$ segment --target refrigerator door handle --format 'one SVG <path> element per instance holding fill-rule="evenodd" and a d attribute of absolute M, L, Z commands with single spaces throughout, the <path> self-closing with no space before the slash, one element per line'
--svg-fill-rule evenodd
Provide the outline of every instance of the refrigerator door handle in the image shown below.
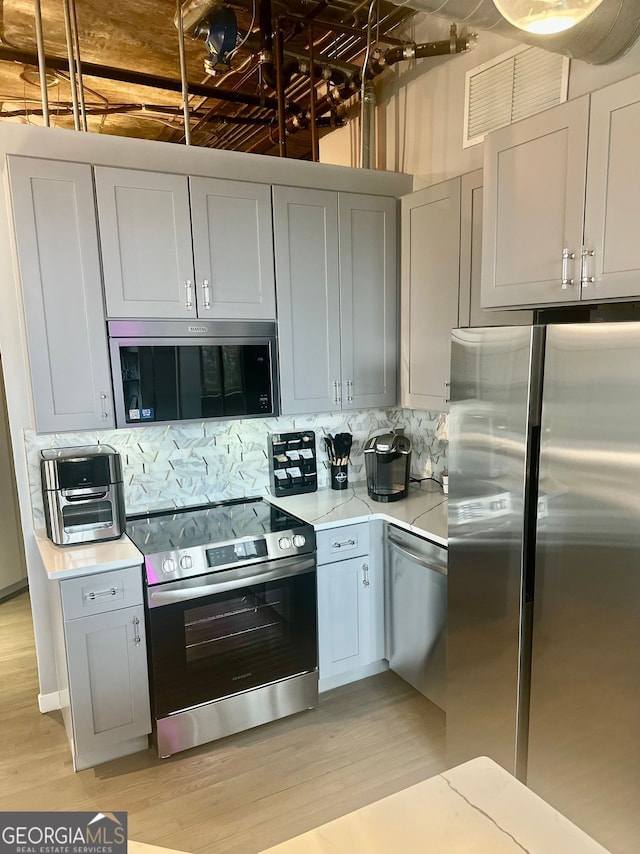
<path fill-rule="evenodd" d="M 401 545 L 391 536 L 389 534 L 388 539 L 391 546 L 410 560 L 422 566 L 427 569 L 438 573 L 442 575 L 446 576 L 447 572 L 445 568 L 437 566 L 421 557 L 421 556 Z"/>

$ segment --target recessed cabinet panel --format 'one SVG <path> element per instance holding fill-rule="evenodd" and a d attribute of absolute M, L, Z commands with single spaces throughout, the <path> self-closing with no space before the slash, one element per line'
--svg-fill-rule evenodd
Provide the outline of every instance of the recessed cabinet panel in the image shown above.
<path fill-rule="evenodd" d="M 339 200 L 340 270 L 343 410 L 396 404 L 397 341 L 396 200 L 392 199 L 340 193 Z"/>
<path fill-rule="evenodd" d="M 276 319 L 271 208 L 271 191 L 269 185 L 203 178 L 190 178 L 193 237 L 197 291 L 198 315 L 204 318 Z"/>
<path fill-rule="evenodd" d="M 403 405 L 414 408 L 443 410 L 447 408 L 447 386 L 450 370 L 450 330 L 457 325 L 458 309 L 460 226 L 460 178 L 403 197 L 402 344 L 402 359 Z"/>
<path fill-rule="evenodd" d="M 640 78 L 625 80 L 591 95 L 591 111 L 584 242 L 585 248 L 594 254 L 585 258 L 585 274 L 595 280 L 583 286 L 583 299 L 588 300 L 634 297 L 640 296 L 640 243 L 638 236 L 640 225 L 640 171 L 637 167 L 640 132 Z"/>
<path fill-rule="evenodd" d="M 338 265 L 337 195 L 331 192 L 275 187 L 274 192 L 274 219 L 279 318 L 282 411 L 286 414 L 340 409 L 340 394 L 336 385 L 340 380 L 340 309 Z"/>
<path fill-rule="evenodd" d="M 482 303 L 484 307 L 552 304 L 580 300 L 580 260 L 584 205 L 584 180 L 587 152 L 588 97 L 583 97 L 544 112 L 488 135 L 485 144 L 482 285 Z M 563 261 L 564 249 L 575 258 Z"/>
<path fill-rule="evenodd" d="M 95 167 L 95 176 L 107 311 L 107 316 L 113 318 L 141 317 L 154 318 L 190 317 L 196 315 L 188 186 L 187 178 L 179 175 Z"/>
<path fill-rule="evenodd" d="M 87 165 L 10 156 L 9 166 L 16 241 L 23 295 L 36 427 L 39 433 L 112 427 L 114 422 L 111 401 L 111 386 L 104 319 L 101 279 L 91 167 Z"/>

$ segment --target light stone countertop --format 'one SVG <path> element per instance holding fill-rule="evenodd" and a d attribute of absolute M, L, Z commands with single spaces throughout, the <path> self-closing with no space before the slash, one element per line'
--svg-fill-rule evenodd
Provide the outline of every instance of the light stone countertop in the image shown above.
<path fill-rule="evenodd" d="M 35 531 L 35 538 L 45 571 L 49 579 L 57 581 L 143 564 L 143 556 L 125 534 L 118 540 L 61 547 L 55 545 L 48 539 L 44 528 Z"/>
<path fill-rule="evenodd" d="M 318 530 L 380 518 L 443 546 L 447 547 L 447 500 L 440 486 L 432 480 L 426 480 L 418 484 L 410 484 L 408 497 L 395 502 L 377 502 L 369 497 L 365 483 L 355 483 L 344 490 L 322 489 L 312 493 L 284 497 L 266 496 L 266 500 L 311 524 Z"/>
<path fill-rule="evenodd" d="M 603 847 L 487 757 L 479 757 L 268 849 L 263 854 L 397 854 L 524 854 L 609 854 Z"/>

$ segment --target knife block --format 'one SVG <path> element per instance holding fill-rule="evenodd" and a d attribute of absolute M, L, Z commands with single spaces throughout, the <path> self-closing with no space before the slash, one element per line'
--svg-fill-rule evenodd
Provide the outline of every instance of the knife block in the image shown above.
<path fill-rule="evenodd" d="M 313 431 L 295 431 L 291 432 L 270 434 L 268 442 L 268 456 L 269 460 L 271 488 L 275 497 L 281 497 L 317 491 L 317 464 L 315 434 Z"/>

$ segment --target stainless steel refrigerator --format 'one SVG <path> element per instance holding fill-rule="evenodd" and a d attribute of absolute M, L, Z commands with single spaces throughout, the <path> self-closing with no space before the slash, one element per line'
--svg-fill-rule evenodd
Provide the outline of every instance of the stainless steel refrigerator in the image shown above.
<path fill-rule="evenodd" d="M 478 755 L 490 756 L 613 852 L 640 852 L 640 323 L 593 323 L 461 330 L 453 333 L 450 425 L 448 615 L 447 656 L 447 760 L 451 765 Z"/>

